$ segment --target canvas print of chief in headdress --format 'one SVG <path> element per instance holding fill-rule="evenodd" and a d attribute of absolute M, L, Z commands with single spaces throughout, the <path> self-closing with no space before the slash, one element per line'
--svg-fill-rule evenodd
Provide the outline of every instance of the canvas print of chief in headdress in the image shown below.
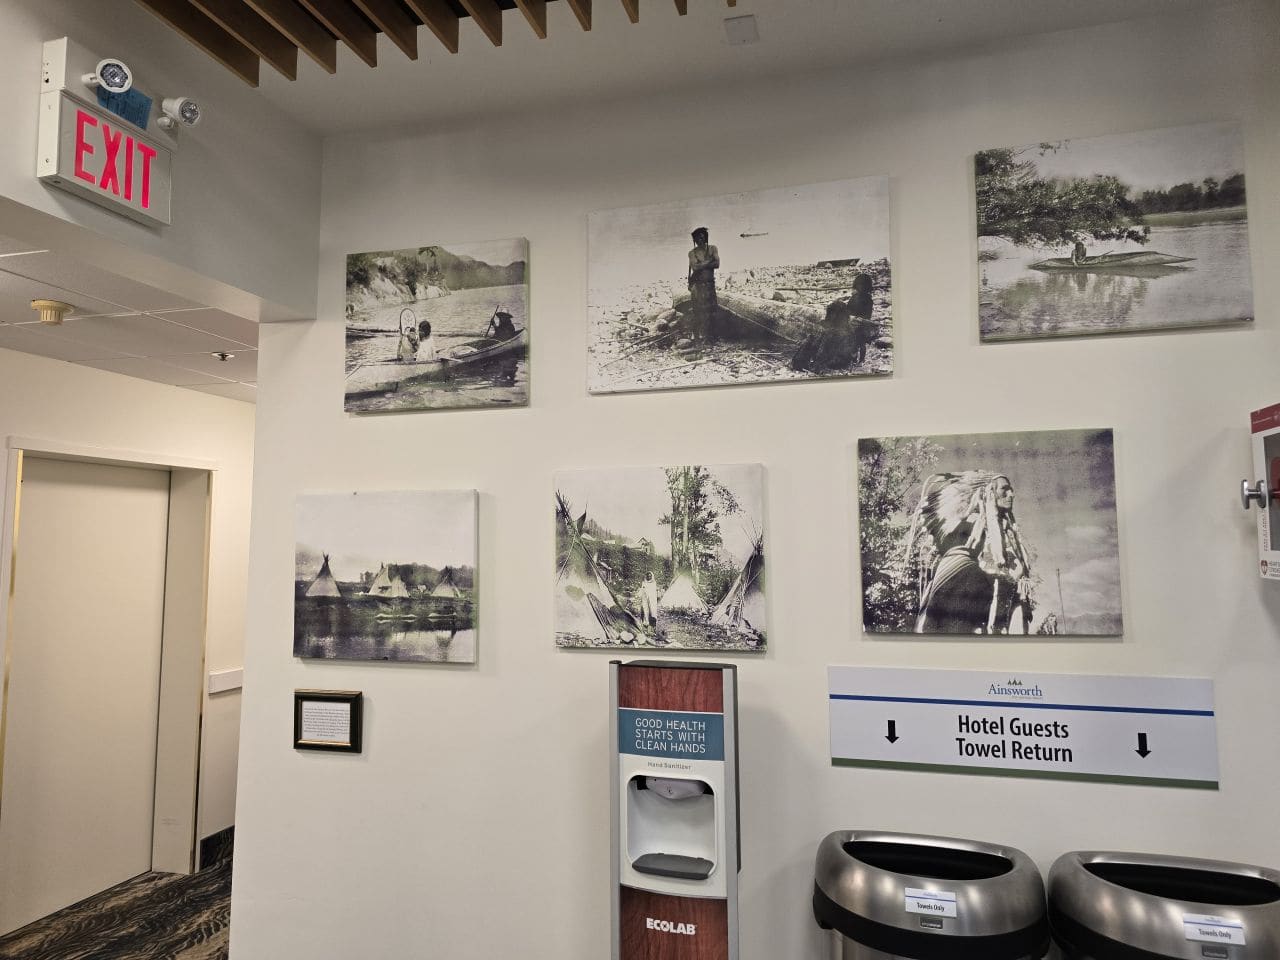
<path fill-rule="evenodd" d="M 1103 429 L 917 437 L 863 438 L 858 443 L 859 528 L 864 630 L 869 633 L 1027 636 L 1114 636 L 1123 633 L 1112 430 Z"/>

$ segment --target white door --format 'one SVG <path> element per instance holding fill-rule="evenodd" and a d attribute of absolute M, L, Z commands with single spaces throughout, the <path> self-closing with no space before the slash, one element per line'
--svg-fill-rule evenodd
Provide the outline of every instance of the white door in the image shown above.
<path fill-rule="evenodd" d="M 0 935 L 150 869 L 170 476 L 167 471 L 49 460 L 28 456 L 24 460 L 15 558 L 2 790 L 0 794 Z"/>

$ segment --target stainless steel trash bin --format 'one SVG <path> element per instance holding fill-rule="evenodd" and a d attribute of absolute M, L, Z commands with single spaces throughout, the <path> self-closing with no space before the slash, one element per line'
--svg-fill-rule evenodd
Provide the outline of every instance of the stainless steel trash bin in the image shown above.
<path fill-rule="evenodd" d="M 1262 867 L 1224 862 L 1145 854 L 1088 851 L 1063 854 L 1051 867 L 1048 884 L 1050 921 L 1053 937 L 1067 960 L 1275 960 L 1280 957 L 1280 872 Z"/>
<path fill-rule="evenodd" d="M 830 930 L 832 960 L 1024 960 L 1044 957 L 1049 943 L 1044 886 L 1039 870 L 1026 854 L 1010 847 L 960 839 L 876 831 L 834 831 L 821 842 L 816 858 L 813 908 L 818 925 Z"/>

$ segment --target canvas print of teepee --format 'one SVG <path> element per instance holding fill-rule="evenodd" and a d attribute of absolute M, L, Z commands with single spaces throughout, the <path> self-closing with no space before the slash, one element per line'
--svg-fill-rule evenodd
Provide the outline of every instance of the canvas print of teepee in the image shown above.
<path fill-rule="evenodd" d="M 555 477 L 556 569 L 554 614 L 556 642 L 561 647 L 637 647 L 714 651 L 764 651 L 767 643 L 767 610 L 765 584 L 763 466 L 751 465 L 696 465 L 559 472 Z"/>
<path fill-rule="evenodd" d="M 294 656 L 324 659 L 475 662 L 478 611 L 475 604 L 477 495 L 474 490 L 435 492 L 382 492 L 303 495 L 297 500 L 296 521 Z"/>

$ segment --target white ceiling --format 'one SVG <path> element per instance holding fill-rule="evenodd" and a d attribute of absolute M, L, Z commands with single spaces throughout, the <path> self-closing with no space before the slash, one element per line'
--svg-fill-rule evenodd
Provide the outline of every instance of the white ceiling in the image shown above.
<path fill-rule="evenodd" d="M 495 48 L 468 17 L 462 21 L 459 54 L 449 54 L 425 27 L 418 30 L 419 59 L 413 62 L 383 37 L 379 37 L 377 69 L 369 68 L 340 43 L 338 71 L 331 77 L 306 57 L 300 58 L 297 81 L 291 82 L 264 66 L 260 93 L 271 103 L 317 133 L 328 134 L 411 125 L 656 93 L 823 69 L 864 65 L 999 45 L 1015 37 L 1218 6 L 1222 0 L 741 0 L 732 8 L 722 0 L 691 0 L 687 17 L 678 16 L 673 0 L 641 0 L 641 22 L 631 25 L 619 0 L 594 0 L 593 30 L 584 33 L 564 0 L 548 3 L 548 40 L 537 39 L 518 10 L 506 10 L 503 19 L 503 47 Z M 755 15 L 761 40 L 750 46 L 729 45 L 722 21 L 728 16 Z"/>
<path fill-rule="evenodd" d="M 296 83 L 265 69 L 259 96 L 321 135 L 412 125 L 665 92 L 817 70 L 865 65 L 997 46 L 1015 37 L 1211 7 L 1230 0 L 740 0 L 732 9 L 722 0 L 691 0 L 688 17 L 679 17 L 671 0 L 641 0 L 641 23 L 630 24 L 619 0 L 596 0 L 592 32 L 583 32 L 564 0 L 548 3 L 549 39 L 538 41 L 517 10 L 505 11 L 503 47 L 494 48 L 469 18 L 463 20 L 460 54 L 449 55 L 425 28 L 418 29 L 419 59 L 412 62 L 382 36 L 378 40 L 379 67 L 371 70 L 341 45 L 336 77 L 302 57 Z M 256 397 L 257 324 L 0 235 L 0 347 L 250 402 Z M 724 18 L 754 14 L 761 40 L 749 46 L 731 46 L 724 35 Z M 75 305 L 65 322 L 57 327 L 40 324 L 29 302 L 38 298 L 63 300 Z M 212 356 L 221 351 L 235 355 L 225 362 Z"/>
<path fill-rule="evenodd" d="M 24 352 L 249 402 L 256 400 L 256 323 L 181 298 L 149 286 L 108 273 L 73 259 L 0 235 L 0 348 Z M 60 326 L 42 324 L 30 304 L 33 299 L 61 300 L 74 306 Z M 225 362 L 213 356 L 214 352 L 234 355 Z"/>

